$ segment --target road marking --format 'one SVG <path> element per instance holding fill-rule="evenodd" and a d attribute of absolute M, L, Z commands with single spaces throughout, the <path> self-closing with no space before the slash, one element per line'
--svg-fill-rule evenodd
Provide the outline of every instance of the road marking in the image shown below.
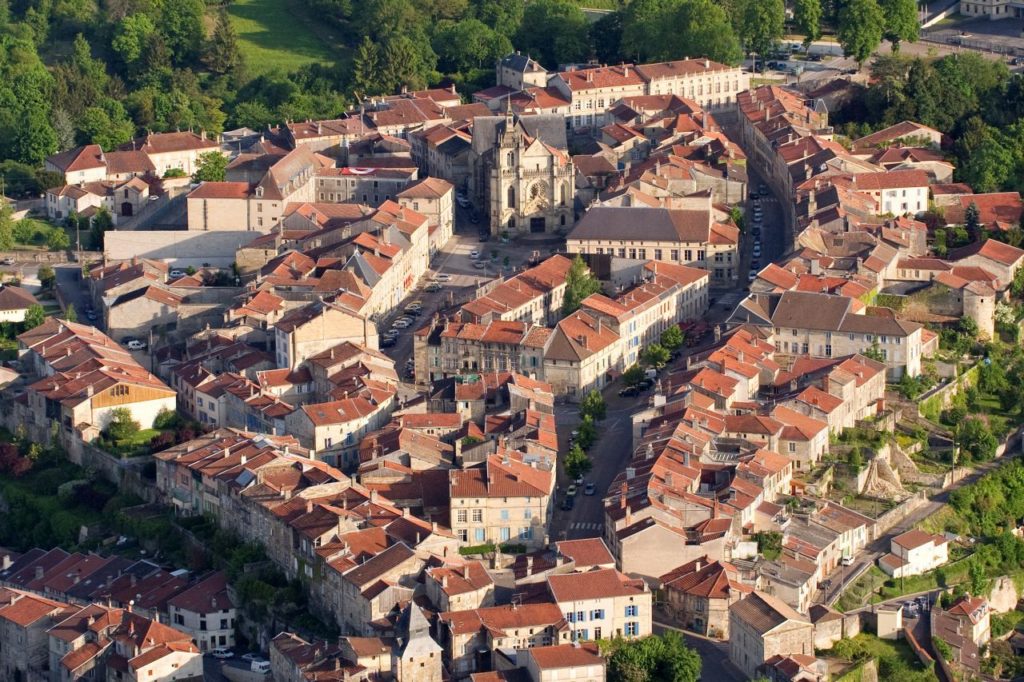
<path fill-rule="evenodd" d="M 570 530 L 595 530 L 602 529 L 604 524 L 599 522 L 576 522 L 571 525 Z"/>

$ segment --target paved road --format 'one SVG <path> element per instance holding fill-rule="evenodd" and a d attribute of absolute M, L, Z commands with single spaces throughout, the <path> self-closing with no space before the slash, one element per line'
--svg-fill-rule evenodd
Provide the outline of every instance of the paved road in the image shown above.
<path fill-rule="evenodd" d="M 90 305 L 90 300 L 87 287 L 81 276 L 81 265 L 76 263 L 61 264 L 54 268 L 57 281 L 57 286 L 66 303 L 74 305 L 79 322 L 91 324 L 102 330 L 102 320 L 88 321 L 86 311 Z"/>

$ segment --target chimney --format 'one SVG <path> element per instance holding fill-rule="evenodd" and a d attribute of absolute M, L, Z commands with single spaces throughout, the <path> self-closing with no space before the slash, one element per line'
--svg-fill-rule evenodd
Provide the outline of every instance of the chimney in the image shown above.
<path fill-rule="evenodd" d="M 596 324 L 596 331 L 599 335 L 602 331 L 602 321 L 601 317 L 597 317 Z"/>
<path fill-rule="evenodd" d="M 44 570 L 42 566 L 37 565 L 34 572 L 35 574 L 35 579 L 38 580 L 42 579 L 44 575 Z"/>
<path fill-rule="evenodd" d="M 376 490 L 370 490 L 370 494 L 369 498 L 371 503 L 376 503 L 378 500 L 378 495 Z"/>
<path fill-rule="evenodd" d="M 709 59 L 704 58 L 704 68 L 706 69 L 710 68 L 710 63 Z"/>
<path fill-rule="evenodd" d="M 311 513 L 313 509 L 313 503 L 311 500 L 307 500 L 306 503 L 306 513 Z"/>
<path fill-rule="evenodd" d="M 444 576 L 443 574 L 441 581 L 441 585 L 443 589 L 447 589 L 448 585 L 448 577 L 446 573 Z"/>
<path fill-rule="evenodd" d="M 404 518 L 408 518 L 409 516 L 409 508 L 407 507 L 403 507 L 402 510 L 402 517 Z"/>
<path fill-rule="evenodd" d="M 531 572 L 532 574 L 533 562 L 533 557 L 531 556 L 527 556 L 526 559 L 526 566 L 528 576 Z"/>
<path fill-rule="evenodd" d="M 632 480 L 635 476 L 636 472 L 634 467 L 627 467 L 625 471 L 627 480 Z"/>

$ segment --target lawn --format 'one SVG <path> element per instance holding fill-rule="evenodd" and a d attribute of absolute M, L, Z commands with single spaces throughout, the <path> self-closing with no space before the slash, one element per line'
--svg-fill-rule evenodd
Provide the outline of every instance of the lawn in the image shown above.
<path fill-rule="evenodd" d="M 133 437 L 113 443 L 103 438 L 98 439 L 94 444 L 113 455 L 120 457 L 130 457 L 150 454 L 150 443 L 153 438 L 161 434 L 160 430 L 152 428 L 139 430 Z"/>
<path fill-rule="evenodd" d="M 233 0 L 228 10 L 239 37 L 239 43 L 250 73 L 255 76 L 278 69 L 287 73 L 311 63 L 333 63 L 345 56 L 339 32 L 311 15 L 309 9 L 299 0 Z"/>

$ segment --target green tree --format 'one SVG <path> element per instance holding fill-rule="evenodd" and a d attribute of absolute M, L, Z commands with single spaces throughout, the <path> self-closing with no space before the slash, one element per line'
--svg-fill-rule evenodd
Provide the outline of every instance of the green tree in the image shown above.
<path fill-rule="evenodd" d="M 100 208 L 92 219 L 89 237 L 90 241 L 90 248 L 97 250 L 102 250 L 104 239 L 104 233 L 113 228 L 113 220 L 111 215 L 106 208 Z"/>
<path fill-rule="evenodd" d="M 42 287 L 47 289 L 52 287 L 56 280 L 55 272 L 49 264 L 42 264 L 38 270 L 38 278 Z"/>
<path fill-rule="evenodd" d="M 65 320 L 73 323 L 78 321 L 77 313 L 76 309 L 74 305 L 69 305 L 65 311 Z"/>
<path fill-rule="evenodd" d="M 633 0 L 625 5 L 622 25 L 621 50 L 628 59 L 639 61 L 646 61 L 652 59 L 662 49 L 661 38 L 667 18 L 682 5 L 682 0 Z"/>
<path fill-rule="evenodd" d="M 393 93 L 404 87 L 414 90 L 425 88 L 434 77 L 437 58 L 428 41 L 403 35 L 392 35 L 385 44 L 380 54 L 380 78 L 385 93 Z"/>
<path fill-rule="evenodd" d="M 975 557 L 969 561 L 968 568 L 968 590 L 972 595 L 979 596 L 986 596 L 988 590 L 989 580 L 986 574 L 985 569 L 981 561 Z"/>
<path fill-rule="evenodd" d="M 980 211 L 976 203 L 973 200 L 965 210 L 965 223 L 964 225 L 971 235 L 978 235 L 980 232 Z"/>
<path fill-rule="evenodd" d="M 11 206 L 6 202 L 0 202 L 0 250 L 8 251 L 12 249 L 15 243 L 14 230 L 14 224 Z"/>
<path fill-rule="evenodd" d="M 783 34 L 785 18 L 785 6 L 783 0 L 745 0 L 742 6 L 741 37 L 746 48 L 760 55 L 765 55 L 774 50 Z"/>
<path fill-rule="evenodd" d="M 180 65 L 186 65 L 198 55 L 205 36 L 203 22 L 205 11 L 203 0 L 175 0 L 162 3 L 161 19 L 157 23 L 173 63 Z"/>
<path fill-rule="evenodd" d="M 915 0 L 881 0 L 880 4 L 882 9 L 885 23 L 884 37 L 890 41 L 894 53 L 899 51 L 901 41 L 916 42 L 919 36 L 919 23 L 917 7 Z"/>
<path fill-rule="evenodd" d="M 356 94 L 361 97 L 371 95 L 380 94 L 381 61 L 380 48 L 368 36 L 364 36 L 353 58 L 352 75 L 352 87 Z"/>
<path fill-rule="evenodd" d="M 518 32 L 522 22 L 525 3 L 521 0 L 477 0 L 476 7 L 477 18 L 481 20 L 484 24 L 491 27 L 496 31 L 510 39 Z"/>
<path fill-rule="evenodd" d="M 589 23 L 579 5 L 571 0 L 530 0 L 526 3 L 520 30 L 515 43 L 521 50 L 531 54 L 551 70 L 561 64 L 583 61 L 588 55 L 590 48 L 588 41 L 589 31 Z"/>
<path fill-rule="evenodd" d="M 991 460 L 994 456 L 998 445 L 998 441 L 987 424 L 979 418 L 972 417 L 961 420 L 956 431 L 955 442 L 960 447 L 962 456 L 966 456 L 969 461 L 980 462 Z"/>
<path fill-rule="evenodd" d="M 440 68 L 447 73 L 464 73 L 472 69 L 491 65 L 499 58 L 511 52 L 513 46 L 507 37 L 491 29 L 474 17 L 457 22 L 447 22 L 438 28 L 433 41 L 434 51 L 438 54 Z"/>
<path fill-rule="evenodd" d="M 204 59 L 207 66 L 212 72 L 223 75 L 238 75 L 243 67 L 243 57 L 238 44 L 238 37 L 226 10 L 222 10 L 217 14 L 217 19 L 212 36 L 206 47 Z"/>
<path fill-rule="evenodd" d="M 147 14 L 140 12 L 133 14 L 127 15 L 118 22 L 112 41 L 111 46 L 125 64 L 131 65 L 141 59 L 148 43 L 157 29 L 152 20 Z"/>
<path fill-rule="evenodd" d="M 855 59 L 860 66 L 868 59 L 881 42 L 883 36 L 885 17 L 876 0 L 848 0 L 839 12 L 838 37 L 845 54 Z"/>
<path fill-rule="evenodd" d="M 116 444 L 130 439 L 137 435 L 141 428 L 138 422 L 133 419 L 131 411 L 127 408 L 122 407 L 111 410 L 111 417 L 106 430 L 109 436 Z"/>
<path fill-rule="evenodd" d="M 641 358 L 641 362 L 647 366 L 659 369 L 665 366 L 671 358 L 669 351 L 660 344 L 655 343 L 648 346 L 644 349 Z"/>
<path fill-rule="evenodd" d="M 582 258 L 578 255 L 574 258 L 566 277 L 566 286 L 563 300 L 562 313 L 566 316 L 576 311 L 584 299 L 593 294 L 598 293 L 601 289 L 601 284 L 591 273 Z"/>
<path fill-rule="evenodd" d="M 592 462 L 582 448 L 579 443 L 575 443 L 570 449 L 565 458 L 563 464 L 565 472 L 570 479 L 575 480 L 589 472 L 592 466 Z"/>
<path fill-rule="evenodd" d="M 664 347 L 671 354 L 681 348 L 685 340 L 684 335 L 678 325 L 672 325 L 665 330 L 661 335 L 660 340 L 660 345 Z"/>
<path fill-rule="evenodd" d="M 620 639 L 613 640 L 609 645 L 610 654 L 607 658 L 607 674 L 609 682 L 696 682 L 700 678 L 702 663 L 700 655 L 695 651 L 687 646 L 679 634 L 672 630 L 661 636 L 649 636 L 639 640 L 628 641 Z"/>
<path fill-rule="evenodd" d="M 583 416 L 582 420 L 578 428 L 578 434 L 576 441 L 584 450 L 588 450 L 597 439 L 597 429 L 593 417 L 588 414 Z"/>
<path fill-rule="evenodd" d="M 212 151 L 200 155 L 197 167 L 193 177 L 195 182 L 221 182 L 225 180 L 226 172 L 228 161 L 227 157 L 219 151 Z"/>
<path fill-rule="evenodd" d="M 623 372 L 622 378 L 625 385 L 630 387 L 639 385 L 646 376 L 643 368 L 636 364 L 632 365 Z"/>
<path fill-rule="evenodd" d="M 43 308 L 40 304 L 33 304 L 26 310 L 23 325 L 25 330 L 29 330 L 39 326 L 45 321 L 45 312 Z"/>
<path fill-rule="evenodd" d="M 276 115 L 264 103 L 255 101 L 247 101 L 236 104 L 232 118 L 234 124 L 240 127 L 248 127 L 257 131 L 266 129 L 272 123 L 276 120 Z"/>
<path fill-rule="evenodd" d="M 70 239 L 67 232 L 61 228 L 54 228 L 48 231 L 46 239 L 46 243 L 49 250 L 54 251 L 61 251 L 70 248 Z"/>
<path fill-rule="evenodd" d="M 581 402 L 579 411 L 582 417 L 590 416 L 596 422 L 603 420 L 606 415 L 607 408 L 601 392 L 596 389 L 591 389 L 584 397 Z"/>
<path fill-rule="evenodd" d="M 874 341 L 871 347 L 861 352 L 861 355 L 873 360 L 884 363 L 886 362 L 886 358 L 877 341 Z"/>
<path fill-rule="evenodd" d="M 803 44 L 805 51 L 809 50 L 810 44 L 819 39 L 821 35 L 822 8 L 820 0 L 795 0 L 794 7 L 794 20 L 798 31 L 804 35 Z"/>
<path fill-rule="evenodd" d="M 102 101 L 100 106 L 89 107 L 83 112 L 78 124 L 81 142 L 98 144 L 106 151 L 110 151 L 131 140 L 134 133 L 134 126 L 128 117 L 123 105 L 118 101 L 111 98 L 107 98 Z"/>
<path fill-rule="evenodd" d="M 658 59 L 670 60 L 695 55 L 702 55 L 719 62 L 735 65 L 741 61 L 743 54 L 739 38 L 722 6 L 709 0 L 686 0 L 668 13 L 658 27 L 652 27 L 651 42 Z"/>

